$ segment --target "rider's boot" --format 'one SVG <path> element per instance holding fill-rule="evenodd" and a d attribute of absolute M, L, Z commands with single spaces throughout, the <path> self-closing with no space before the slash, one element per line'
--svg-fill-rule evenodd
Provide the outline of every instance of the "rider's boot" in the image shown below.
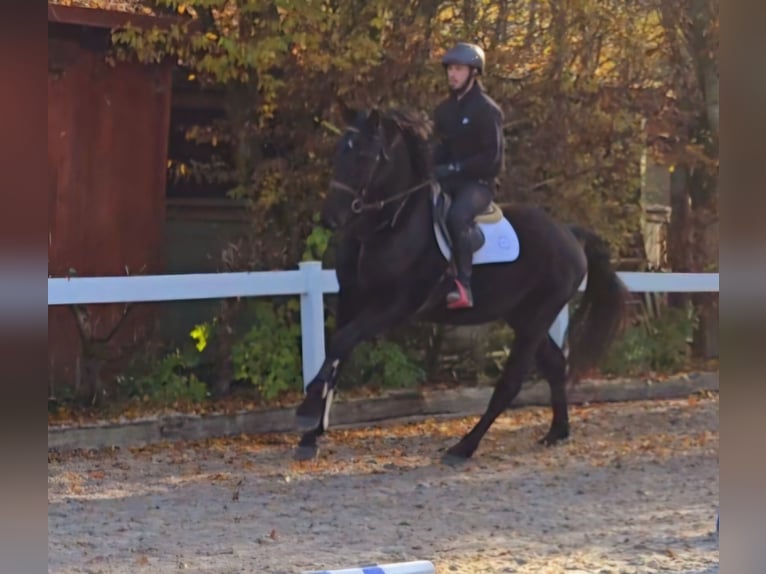
<path fill-rule="evenodd" d="M 447 305 L 449 309 L 472 308 L 474 304 L 471 283 L 472 262 L 473 254 L 470 238 L 469 230 L 465 230 L 458 236 L 454 242 L 454 253 L 456 264 L 457 274 L 453 288 L 447 295 Z"/>

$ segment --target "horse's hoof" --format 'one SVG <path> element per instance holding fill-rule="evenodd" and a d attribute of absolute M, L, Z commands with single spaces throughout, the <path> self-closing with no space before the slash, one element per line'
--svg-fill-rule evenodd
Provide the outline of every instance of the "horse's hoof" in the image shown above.
<path fill-rule="evenodd" d="M 538 440 L 538 443 L 544 446 L 548 447 L 553 446 L 559 444 L 568 439 L 569 435 L 568 431 L 549 431 L 544 437 Z"/>
<path fill-rule="evenodd" d="M 302 445 L 295 448 L 294 457 L 293 457 L 295 461 L 306 461 L 316 459 L 319 453 L 319 449 L 318 445 Z"/>
<path fill-rule="evenodd" d="M 457 466 L 466 463 L 471 457 L 473 453 L 469 452 L 458 444 L 448 449 L 442 457 L 441 459 L 444 464 L 451 466 Z"/>
<path fill-rule="evenodd" d="M 464 465 L 469 459 L 465 457 L 453 455 L 446 452 L 441 458 L 441 462 L 445 465 L 451 467 L 458 467 Z"/>

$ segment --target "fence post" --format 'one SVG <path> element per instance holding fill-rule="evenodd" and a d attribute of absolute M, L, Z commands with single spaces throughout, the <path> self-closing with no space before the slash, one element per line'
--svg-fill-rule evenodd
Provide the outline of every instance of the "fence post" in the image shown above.
<path fill-rule="evenodd" d="M 550 335 L 561 349 L 564 349 L 565 336 L 569 321 L 569 306 L 568 304 L 564 306 L 555 320 L 549 331 Z"/>
<path fill-rule="evenodd" d="M 304 390 L 308 384 L 318 372 L 324 360 L 325 347 L 324 328 L 324 314 L 322 280 L 322 267 L 320 261 L 307 261 L 299 263 L 299 268 L 302 274 L 304 283 L 303 290 L 300 297 L 301 309 L 302 363 Z"/>

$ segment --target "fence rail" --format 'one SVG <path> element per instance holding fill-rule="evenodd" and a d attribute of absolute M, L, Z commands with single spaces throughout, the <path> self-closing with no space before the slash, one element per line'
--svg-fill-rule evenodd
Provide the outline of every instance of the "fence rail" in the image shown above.
<path fill-rule="evenodd" d="M 338 292 L 339 287 L 334 270 L 322 269 L 320 261 L 301 262 L 297 270 L 138 276 L 48 278 L 48 306 L 194 300 L 242 297 L 285 296 L 299 296 L 301 301 L 302 363 L 304 385 L 313 378 L 324 360 L 324 295 Z M 623 272 L 619 275 L 631 292 L 719 292 L 719 273 L 659 273 Z M 560 345 L 568 324 L 569 309 L 566 305 L 551 328 L 551 334 Z M 586 286 L 584 281 L 579 290 Z"/>

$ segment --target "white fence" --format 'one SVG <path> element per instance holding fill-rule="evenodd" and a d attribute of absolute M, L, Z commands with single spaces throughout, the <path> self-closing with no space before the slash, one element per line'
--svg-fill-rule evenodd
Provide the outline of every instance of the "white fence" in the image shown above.
<path fill-rule="evenodd" d="M 269 296 L 299 295 L 301 300 L 302 355 L 303 378 L 305 385 L 313 378 L 324 360 L 325 341 L 323 294 L 337 293 L 339 287 L 334 270 L 323 270 L 320 262 L 311 261 L 299 263 L 299 269 L 281 271 L 135 276 L 48 278 L 48 305 L 92 304 L 171 301 Z M 719 273 L 650 273 L 624 272 L 619 274 L 631 292 L 719 292 Z M 568 323 L 569 309 L 567 305 L 550 330 L 554 338 L 560 345 Z M 579 289 L 584 290 L 585 282 Z"/>

